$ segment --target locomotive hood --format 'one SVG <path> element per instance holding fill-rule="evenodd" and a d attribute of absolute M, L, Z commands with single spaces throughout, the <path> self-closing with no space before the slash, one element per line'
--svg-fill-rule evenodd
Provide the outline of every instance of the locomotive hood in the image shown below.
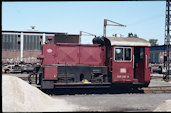
<path fill-rule="evenodd" d="M 148 42 L 147 40 L 140 38 L 136 38 L 124 37 L 126 38 L 120 37 L 106 37 L 110 42 L 112 47 L 112 45 L 123 46 L 150 46 L 149 40 Z"/>

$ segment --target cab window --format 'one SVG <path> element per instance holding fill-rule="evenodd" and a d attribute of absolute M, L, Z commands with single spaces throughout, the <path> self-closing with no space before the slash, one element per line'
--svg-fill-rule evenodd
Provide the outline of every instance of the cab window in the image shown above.
<path fill-rule="evenodd" d="M 127 61 L 125 62 L 130 61 L 131 61 L 132 51 L 132 49 L 127 47 L 128 48 L 124 47 L 122 48 L 121 47 L 117 48 L 114 49 L 115 53 L 114 51 L 115 56 L 114 54 L 115 58 L 114 57 L 115 61 L 122 61 L 120 62 L 124 61 L 122 62 Z"/>
<path fill-rule="evenodd" d="M 115 60 L 119 60 L 117 61 L 123 60 L 123 48 L 115 48 Z"/>
<path fill-rule="evenodd" d="M 131 60 L 131 48 L 125 48 L 125 55 L 124 53 L 125 59 L 123 60 Z"/>

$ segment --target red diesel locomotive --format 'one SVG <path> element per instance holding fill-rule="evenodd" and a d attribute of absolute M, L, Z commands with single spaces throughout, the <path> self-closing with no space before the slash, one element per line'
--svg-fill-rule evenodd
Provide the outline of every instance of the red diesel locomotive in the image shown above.
<path fill-rule="evenodd" d="M 41 89 L 68 88 L 100 88 L 116 86 L 120 86 L 141 87 L 148 87 L 150 80 L 149 56 L 149 49 L 150 43 L 144 39 L 138 38 L 132 38 L 110 37 L 95 37 L 93 40 L 93 44 L 84 44 L 64 43 L 60 43 L 52 44 L 52 40 L 53 39 L 49 38 L 49 42 L 42 46 L 42 54 L 38 57 L 41 61 L 42 72 L 39 72 L 39 84 L 41 85 Z"/>

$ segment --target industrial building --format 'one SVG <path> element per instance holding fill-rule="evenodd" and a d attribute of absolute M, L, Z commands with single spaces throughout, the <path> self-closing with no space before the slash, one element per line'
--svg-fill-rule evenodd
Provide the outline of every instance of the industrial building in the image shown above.
<path fill-rule="evenodd" d="M 150 56 L 150 63 L 153 64 L 164 64 L 164 61 L 166 61 L 166 45 L 161 45 L 157 46 L 151 46 L 149 50 Z M 169 58 L 171 62 L 171 45 L 169 48 L 170 58 Z"/>
<path fill-rule="evenodd" d="M 2 62 L 5 63 L 18 63 L 22 62 L 29 63 L 36 63 L 37 61 L 37 56 L 41 54 L 41 50 L 42 44 L 46 43 L 44 42 L 47 41 L 48 41 L 48 37 L 52 37 L 53 43 L 79 43 L 80 41 L 79 35 L 77 34 L 72 34 L 53 32 L 47 32 L 29 31 L 15 31 L 3 30 L 2 33 Z"/>

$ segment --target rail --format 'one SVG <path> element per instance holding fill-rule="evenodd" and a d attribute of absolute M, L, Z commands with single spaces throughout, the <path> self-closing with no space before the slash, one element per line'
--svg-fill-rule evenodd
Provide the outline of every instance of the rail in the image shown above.
<path fill-rule="evenodd" d="M 152 86 L 150 87 L 143 88 L 141 89 L 145 92 L 143 93 L 171 93 L 171 86 Z"/>

